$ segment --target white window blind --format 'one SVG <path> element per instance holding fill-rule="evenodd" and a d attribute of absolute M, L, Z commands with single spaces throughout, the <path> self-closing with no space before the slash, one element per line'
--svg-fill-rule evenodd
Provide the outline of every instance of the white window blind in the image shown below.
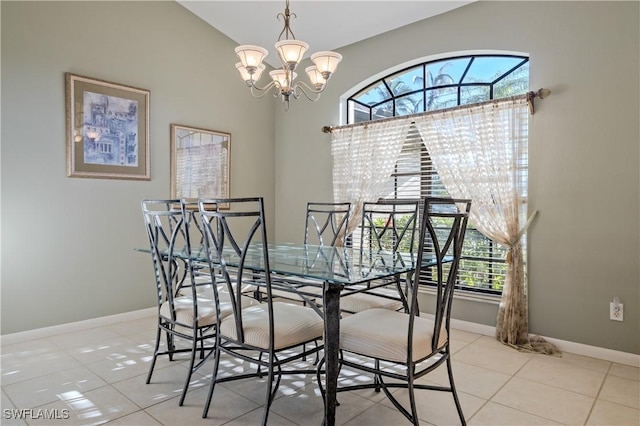
<path fill-rule="evenodd" d="M 385 184 L 382 199 L 419 199 L 429 196 L 450 196 L 445 187 L 425 147 L 419 132 L 415 126 L 411 126 L 405 140 L 391 176 L 387 180 Z M 462 259 L 460 265 L 458 279 L 458 288 L 487 293 L 499 294 L 504 284 L 506 269 L 505 259 L 506 249 L 481 234 L 470 222 L 465 239 Z M 360 228 L 353 231 L 352 240 L 354 245 L 358 246 L 360 239 Z M 526 174 L 527 159 L 523 158 L 521 171 Z"/>

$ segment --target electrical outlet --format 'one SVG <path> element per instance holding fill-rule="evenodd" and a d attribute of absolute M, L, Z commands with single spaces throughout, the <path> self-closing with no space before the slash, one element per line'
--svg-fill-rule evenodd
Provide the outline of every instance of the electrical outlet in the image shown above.
<path fill-rule="evenodd" d="M 623 321 L 623 304 L 618 302 L 610 302 L 610 320 L 619 321 Z"/>

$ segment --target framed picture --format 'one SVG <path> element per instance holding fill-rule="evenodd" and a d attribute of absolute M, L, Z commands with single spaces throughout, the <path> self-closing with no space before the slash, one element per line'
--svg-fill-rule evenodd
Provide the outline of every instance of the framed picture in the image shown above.
<path fill-rule="evenodd" d="M 149 149 L 149 91 L 137 88 L 81 76 L 66 72 L 67 153 L 67 176 L 72 177 L 141 180 L 150 180 Z"/>
<path fill-rule="evenodd" d="M 171 179 L 171 198 L 184 198 L 191 201 L 195 201 L 199 198 L 230 198 L 229 172 L 230 166 L 230 143 L 231 137 L 229 133 L 175 124 L 171 124 L 170 128 L 171 148 L 170 163 Z M 217 208 L 229 208 L 221 205 Z"/>

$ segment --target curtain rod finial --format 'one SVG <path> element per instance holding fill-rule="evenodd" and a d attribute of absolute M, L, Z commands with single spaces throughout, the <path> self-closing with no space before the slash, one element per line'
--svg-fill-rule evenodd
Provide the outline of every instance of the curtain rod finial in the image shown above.
<path fill-rule="evenodd" d="M 330 126 L 323 126 L 322 128 L 322 132 L 325 133 L 331 133 L 332 130 Z"/>
<path fill-rule="evenodd" d="M 549 96 L 551 92 L 550 90 L 545 88 L 540 88 L 542 89 L 539 89 L 536 95 L 541 99 L 543 99 L 548 96 Z"/>
<path fill-rule="evenodd" d="M 548 96 L 551 92 L 550 90 L 545 88 L 542 88 L 535 92 L 531 91 L 526 94 L 527 101 L 529 105 L 530 113 L 532 115 L 533 115 L 535 111 L 534 106 L 534 99 L 537 97 L 541 99 L 543 99 Z"/>

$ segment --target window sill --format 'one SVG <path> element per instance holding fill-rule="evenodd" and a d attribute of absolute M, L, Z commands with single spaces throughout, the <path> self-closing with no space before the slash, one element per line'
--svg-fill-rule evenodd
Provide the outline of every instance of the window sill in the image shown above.
<path fill-rule="evenodd" d="M 479 293 L 470 291 L 460 290 L 454 290 L 454 299 L 466 300 L 497 305 L 500 303 L 501 297 L 500 295 L 495 295 Z M 421 293 L 431 295 L 435 297 L 436 293 L 435 289 L 422 287 L 419 291 Z"/>

